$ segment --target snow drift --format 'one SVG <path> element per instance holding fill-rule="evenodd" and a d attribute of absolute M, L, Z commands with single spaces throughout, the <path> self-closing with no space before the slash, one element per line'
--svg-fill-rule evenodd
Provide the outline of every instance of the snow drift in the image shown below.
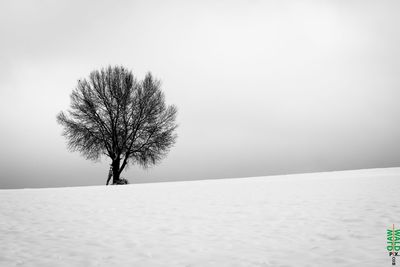
<path fill-rule="evenodd" d="M 400 223 L 400 168 L 379 169 L 248 178 L 143 184 L 135 184 L 124 186 L 99 186 L 67 188 L 0 190 L 0 266 L 375 266 L 391 266 L 391 260 L 386 251 L 386 229 L 392 225 Z"/>

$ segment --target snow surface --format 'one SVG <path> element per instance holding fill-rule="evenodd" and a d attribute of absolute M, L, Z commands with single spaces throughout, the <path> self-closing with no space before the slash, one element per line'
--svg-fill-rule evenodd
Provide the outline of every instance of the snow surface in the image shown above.
<path fill-rule="evenodd" d="M 386 251 L 386 229 L 400 222 L 400 168 L 366 170 L 248 178 L 143 184 L 134 184 L 126 186 L 100 186 L 65 188 L 0 190 L 0 266 L 375 266 L 391 266 L 391 260 Z"/>

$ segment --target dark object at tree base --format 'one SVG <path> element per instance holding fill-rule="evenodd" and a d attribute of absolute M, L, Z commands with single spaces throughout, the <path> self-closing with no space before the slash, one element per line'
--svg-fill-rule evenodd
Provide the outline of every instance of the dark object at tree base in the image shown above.
<path fill-rule="evenodd" d="M 129 184 L 128 180 L 124 178 L 120 179 L 113 183 L 113 185 L 122 185 Z"/>

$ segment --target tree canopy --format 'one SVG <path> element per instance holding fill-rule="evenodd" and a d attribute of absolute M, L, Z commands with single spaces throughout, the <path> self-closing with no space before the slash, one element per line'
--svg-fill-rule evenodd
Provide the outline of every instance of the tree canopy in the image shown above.
<path fill-rule="evenodd" d="M 137 164 L 146 167 L 156 164 L 166 155 L 175 142 L 177 137 L 176 131 L 177 126 L 175 122 L 177 114 L 177 108 L 173 105 L 166 105 L 164 94 L 161 89 L 161 82 L 153 77 L 151 73 L 147 73 L 144 79 L 139 82 L 132 73 L 122 66 L 109 67 L 91 72 L 87 79 L 80 80 L 71 95 L 71 102 L 70 109 L 66 112 L 60 112 L 57 116 L 57 122 L 63 126 L 63 135 L 67 138 L 68 148 L 72 151 L 78 151 L 88 159 L 97 160 L 103 155 L 109 156 L 112 163 L 113 182 L 118 181 L 121 173 L 129 164 Z"/>

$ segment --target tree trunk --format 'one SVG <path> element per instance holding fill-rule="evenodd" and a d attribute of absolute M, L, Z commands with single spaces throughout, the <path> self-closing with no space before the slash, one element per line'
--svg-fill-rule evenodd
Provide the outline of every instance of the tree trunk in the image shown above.
<path fill-rule="evenodd" d="M 119 171 L 120 165 L 120 160 L 119 158 L 114 160 L 113 161 L 112 165 L 113 173 L 113 184 L 116 184 L 118 182 L 120 175 Z"/>

